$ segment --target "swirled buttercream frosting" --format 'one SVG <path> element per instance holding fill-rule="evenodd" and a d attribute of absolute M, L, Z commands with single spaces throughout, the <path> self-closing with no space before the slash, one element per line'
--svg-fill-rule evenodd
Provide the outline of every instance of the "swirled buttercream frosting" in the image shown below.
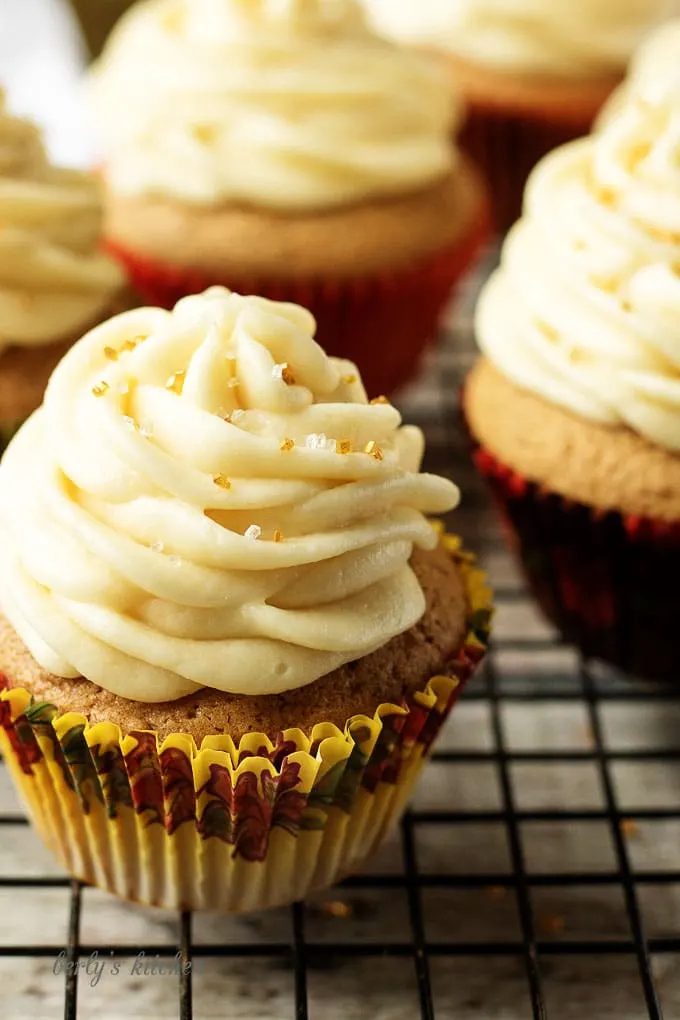
<path fill-rule="evenodd" d="M 664 19 L 680 12 L 679 0 L 417 0 L 364 0 L 374 25 L 388 36 L 407 42 L 434 46 L 496 71 L 523 74 L 589 76 L 620 74 L 645 35 Z"/>
<path fill-rule="evenodd" d="M 54 372 L 42 406 L 15 436 L 0 467 L 1 605 L 40 665 L 62 677 L 81 676 L 121 696 L 149 703 L 175 699 L 205 686 L 240 694 L 272 694 L 305 685 L 349 661 L 364 656 L 413 626 L 425 612 L 424 594 L 408 563 L 414 546 L 431 549 L 438 541 L 424 514 L 446 512 L 457 504 L 458 489 L 445 479 L 419 472 L 424 440 L 418 428 L 402 426 L 398 411 L 382 397 L 369 403 L 354 364 L 327 357 L 315 340 L 313 316 L 299 306 L 239 295 L 217 288 L 181 301 L 172 312 L 148 308 L 122 314 L 90 332 L 72 348 Z"/>
<path fill-rule="evenodd" d="M 505 242 L 501 266 L 485 289 L 477 310 L 477 335 L 482 350 L 508 378 L 579 415 L 601 423 L 627 426 L 656 444 L 680 453 L 680 75 L 675 67 L 666 77 L 652 77 L 647 86 L 633 89 L 598 133 L 553 152 L 535 171 L 527 190 L 524 214 Z"/>
<path fill-rule="evenodd" d="M 39 131 L 35 126 L 8 114 L 0 91 L 0 348 L 12 345 L 38 345 L 68 338 L 95 320 L 122 287 L 123 277 L 120 268 L 98 250 L 102 213 L 98 184 L 88 173 L 54 168 L 49 164 Z"/>
<path fill-rule="evenodd" d="M 92 75 L 92 99 L 106 155 L 107 176 L 113 190 L 123 194 L 152 194 L 200 204 L 231 202 L 292 211 L 336 207 L 374 197 L 387 197 L 425 187 L 451 170 L 455 155 L 450 139 L 461 112 L 441 69 L 370 32 L 355 0 L 147 0 L 134 6 L 118 25 Z"/>

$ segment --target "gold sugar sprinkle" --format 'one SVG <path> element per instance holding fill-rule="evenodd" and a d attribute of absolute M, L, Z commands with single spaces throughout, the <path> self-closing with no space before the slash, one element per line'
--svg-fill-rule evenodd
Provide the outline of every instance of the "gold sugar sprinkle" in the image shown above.
<path fill-rule="evenodd" d="M 285 438 L 280 445 L 280 450 L 283 452 L 288 452 L 294 448 L 295 444 L 294 440 L 289 438 Z"/>
<path fill-rule="evenodd" d="M 274 532 L 273 537 L 273 541 L 276 543 L 281 543 L 283 540 L 283 536 L 281 531 L 277 529 Z"/>
<path fill-rule="evenodd" d="M 129 338 L 125 340 L 122 346 L 123 350 L 130 351 L 134 351 L 140 342 L 141 342 L 146 338 L 142 336 L 138 336 L 133 338 Z"/>
<path fill-rule="evenodd" d="M 105 346 L 103 352 L 106 358 L 112 361 L 117 361 L 118 357 L 118 352 L 113 348 L 109 346 Z"/>
<path fill-rule="evenodd" d="M 231 482 L 225 475 L 221 474 L 213 475 L 212 479 L 215 485 L 223 489 L 228 490 L 231 488 Z"/>
<path fill-rule="evenodd" d="M 619 282 L 614 278 L 596 278 L 594 277 L 592 281 L 594 284 L 606 293 L 614 294 L 618 291 Z"/>
<path fill-rule="evenodd" d="M 294 385 L 296 380 L 294 374 L 287 364 L 284 364 L 281 374 L 281 378 L 286 385 Z"/>
<path fill-rule="evenodd" d="M 597 192 L 596 197 L 604 204 L 610 206 L 614 205 L 617 197 L 615 192 L 613 190 L 605 188 L 600 188 Z"/>
<path fill-rule="evenodd" d="M 193 134 L 197 141 L 207 145 L 213 142 L 216 136 L 217 130 L 214 125 L 206 124 L 200 124 L 193 127 Z"/>
<path fill-rule="evenodd" d="M 185 369 L 181 369 L 172 374 L 168 379 L 165 385 L 167 389 L 177 394 L 181 394 L 186 373 Z"/>
<path fill-rule="evenodd" d="M 343 455 L 348 454 L 352 452 L 352 444 L 351 440 L 337 440 L 336 443 L 336 453 Z"/>
<path fill-rule="evenodd" d="M 364 452 L 379 461 L 383 460 L 384 455 L 382 450 L 375 441 L 369 441 L 364 448 Z"/>
<path fill-rule="evenodd" d="M 389 399 L 386 396 L 382 395 L 377 397 L 370 400 L 370 404 L 375 406 L 376 405 L 389 405 L 390 403 Z"/>
<path fill-rule="evenodd" d="M 559 338 L 559 332 L 549 323 L 541 319 L 537 321 L 538 327 L 547 338 L 553 341 L 557 341 Z"/>
<path fill-rule="evenodd" d="M 103 380 L 92 388 L 92 392 L 95 397 L 100 397 L 104 395 L 110 388 L 109 383 Z"/>
<path fill-rule="evenodd" d="M 358 378 L 356 374 L 347 374 L 342 377 L 342 382 L 347 385 L 352 385 L 358 382 Z"/>

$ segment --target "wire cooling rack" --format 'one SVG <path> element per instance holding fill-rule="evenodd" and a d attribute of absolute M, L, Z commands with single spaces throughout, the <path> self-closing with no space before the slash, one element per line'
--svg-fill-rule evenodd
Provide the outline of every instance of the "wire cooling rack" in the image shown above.
<path fill-rule="evenodd" d="M 367 871 L 309 903 L 244 919 L 184 914 L 179 917 L 127 906 L 60 874 L 32 835 L 0 772 L 0 1017 L 147 1018 L 274 1020 L 436 1020 L 479 1018 L 574 1020 L 641 1020 L 680 1016 L 680 690 L 631 682 L 584 661 L 560 643 L 533 610 L 501 540 L 469 462 L 456 420 L 458 386 L 473 357 L 469 313 L 479 279 L 472 279 L 420 384 L 403 398 L 407 417 L 421 422 L 428 433 L 428 468 L 454 476 L 466 498 L 451 522 L 483 556 L 496 587 L 498 612 L 495 644 L 484 667 L 456 708 L 403 823 Z"/>

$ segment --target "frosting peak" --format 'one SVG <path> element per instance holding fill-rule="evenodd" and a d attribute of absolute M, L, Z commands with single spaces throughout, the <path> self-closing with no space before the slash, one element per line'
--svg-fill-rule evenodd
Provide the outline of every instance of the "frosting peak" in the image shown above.
<path fill-rule="evenodd" d="M 33 125 L 7 114 L 0 90 L 0 290 L 0 348 L 11 344 L 34 345 L 65 339 L 94 320 L 124 284 L 121 269 L 98 251 L 102 214 L 97 183 L 89 174 L 53 168 L 47 159 L 39 130 Z"/>
<path fill-rule="evenodd" d="M 431 549 L 437 539 L 423 514 L 449 511 L 458 501 L 452 482 L 418 473 L 424 442 L 419 429 L 402 427 L 397 410 L 385 401 L 368 402 L 355 365 L 327 357 L 312 337 L 316 323 L 305 309 L 214 289 L 180 302 L 172 313 L 148 307 L 119 316 L 89 333 L 69 352 L 51 378 L 44 404 L 14 438 L 0 467 L 0 485 L 13 496 L 0 502 L 3 556 L 0 596 L 4 611 L 41 665 L 61 676 L 84 676 L 112 692 L 141 701 L 173 700 L 203 686 L 244 694 L 273 693 L 305 685 L 348 661 L 370 653 L 416 623 L 425 609 L 424 595 L 408 563 L 414 545 Z"/>
<path fill-rule="evenodd" d="M 134 6 L 116 28 L 93 74 L 93 97 L 107 155 L 108 176 L 115 191 L 131 194 L 154 194 L 202 204 L 233 202 L 289 210 L 323 209 L 423 188 L 452 169 L 454 155 L 450 139 L 460 112 L 441 71 L 426 60 L 378 38 L 368 28 L 355 0 L 147 0 Z"/>
<path fill-rule="evenodd" d="M 622 101 L 597 134 L 555 151 L 536 169 L 528 187 L 523 218 L 507 238 L 499 270 L 488 285 L 478 307 L 478 338 L 483 351 L 510 379 L 583 416 L 604 423 L 626 425 L 656 444 L 680 452 L 680 76 L 675 68 L 667 78 L 661 77 L 642 93 L 624 90 Z"/>

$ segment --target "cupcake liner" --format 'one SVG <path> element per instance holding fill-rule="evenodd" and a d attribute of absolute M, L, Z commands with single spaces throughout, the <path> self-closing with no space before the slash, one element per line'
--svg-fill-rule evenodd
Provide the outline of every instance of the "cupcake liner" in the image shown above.
<path fill-rule="evenodd" d="M 478 471 L 487 480 L 502 517 L 509 544 L 517 555 L 534 597 L 549 620 L 556 625 L 566 640 L 577 645 L 586 657 L 601 659 L 639 677 L 657 680 L 680 680 L 680 637 L 677 626 L 678 595 L 677 579 L 680 568 L 680 523 L 624 515 L 611 511 L 601 511 L 545 490 L 507 467 L 486 449 L 477 447 L 474 456 Z"/>
<path fill-rule="evenodd" d="M 553 117 L 524 110 L 503 109 L 472 102 L 459 141 L 460 146 L 482 172 L 488 183 L 492 199 L 494 224 L 498 234 L 504 234 L 521 216 L 525 188 L 529 175 L 538 162 L 552 150 L 589 132 L 596 111 L 588 110 L 579 115 Z"/>
<path fill-rule="evenodd" d="M 107 241 L 107 249 L 124 265 L 134 288 L 150 303 L 171 309 L 183 296 L 202 291 L 213 285 L 222 284 L 237 292 L 297 303 L 309 309 L 317 320 L 319 335 L 328 354 L 350 359 L 359 367 L 368 394 L 390 393 L 410 380 L 417 372 L 421 356 L 436 336 L 439 318 L 455 285 L 488 238 L 490 228 L 484 212 L 455 243 L 404 268 L 354 279 L 280 279 L 226 273 L 222 276 L 166 265 L 144 258 L 113 241 Z"/>
<path fill-rule="evenodd" d="M 423 690 L 408 696 L 401 705 L 381 704 L 373 716 L 350 717 L 343 732 L 327 721 L 316 725 L 309 736 L 294 727 L 279 734 L 274 743 L 261 733 L 247 733 L 236 745 L 229 735 L 206 736 L 199 750 L 190 735 L 174 733 L 161 742 L 154 731 L 134 731 L 124 735 L 114 723 L 89 724 L 81 714 L 60 714 L 54 705 L 35 701 L 26 689 L 10 687 L 6 677 L 0 678 L 0 747 L 21 796 L 42 839 L 71 874 L 126 899 L 171 909 L 253 910 L 293 902 L 355 870 L 372 853 L 403 810 L 438 731 L 487 647 L 491 597 L 482 574 L 452 535 L 442 539 L 461 567 L 468 595 L 470 629 L 448 675 L 433 677 Z"/>

